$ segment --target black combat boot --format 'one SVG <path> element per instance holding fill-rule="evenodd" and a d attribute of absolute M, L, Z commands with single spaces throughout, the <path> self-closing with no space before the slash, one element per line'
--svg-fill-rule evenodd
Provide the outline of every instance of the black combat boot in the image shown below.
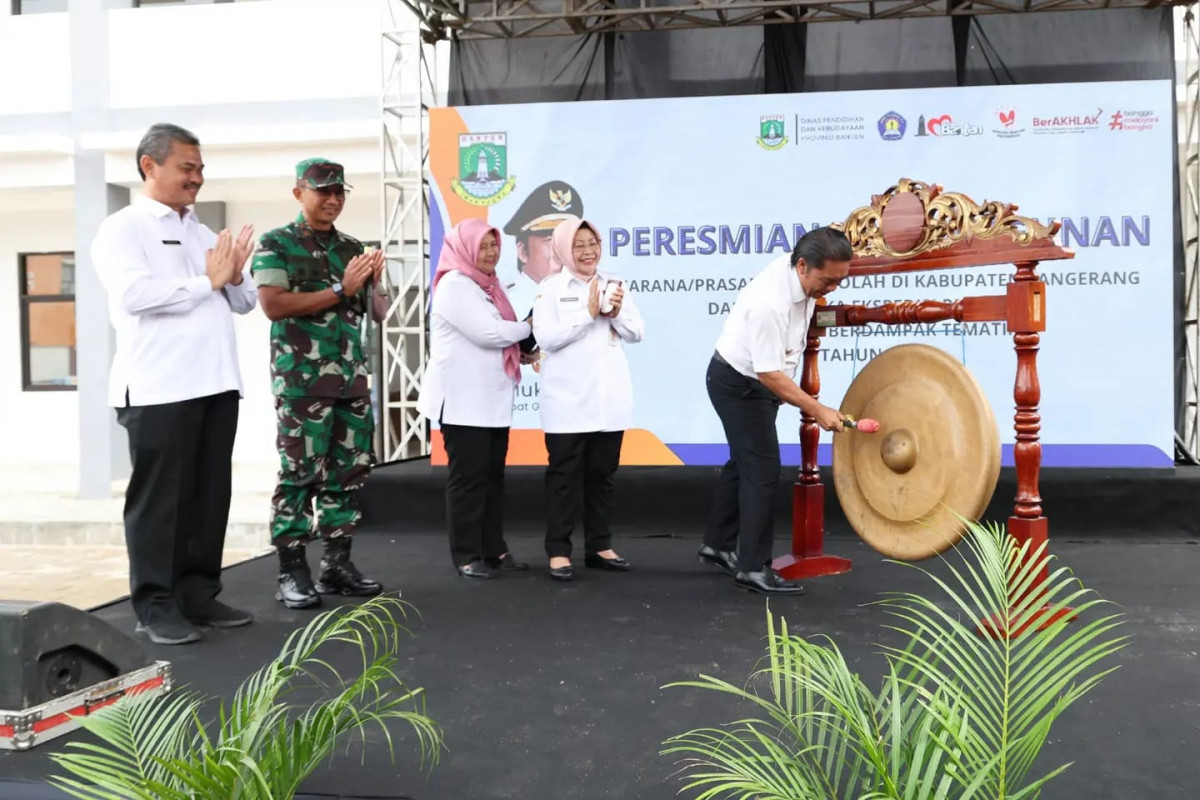
<path fill-rule="evenodd" d="M 278 577 L 278 589 L 274 598 L 282 602 L 287 608 L 294 609 L 310 608 L 321 604 L 321 597 L 314 589 L 311 573 L 307 560 L 305 546 L 279 548 L 280 571 Z"/>
<path fill-rule="evenodd" d="M 380 594 L 383 588 L 379 583 L 363 576 L 350 560 L 351 537 L 337 537 L 325 541 L 325 552 L 320 564 L 320 569 L 315 588 L 320 594 L 339 594 L 349 596 L 370 596 Z"/>

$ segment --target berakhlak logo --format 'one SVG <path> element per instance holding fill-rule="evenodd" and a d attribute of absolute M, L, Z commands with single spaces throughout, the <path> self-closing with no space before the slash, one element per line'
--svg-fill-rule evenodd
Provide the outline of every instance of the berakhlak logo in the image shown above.
<path fill-rule="evenodd" d="M 463 200 L 473 205 L 486 206 L 497 203 L 509 194 L 515 186 L 515 176 L 509 176 L 507 169 L 507 140 L 506 133 L 459 134 L 459 176 L 451 181 L 453 191 Z"/>
<path fill-rule="evenodd" d="M 1103 109 L 1097 109 L 1095 114 L 1064 114 L 1049 116 L 1040 116 L 1034 115 L 1031 119 L 1034 134 L 1059 134 L 1082 133 L 1100 128 Z"/>
<path fill-rule="evenodd" d="M 892 141 L 902 139 L 905 133 L 907 125 L 905 118 L 899 114 L 893 111 L 889 111 L 880 118 L 877 124 L 879 134 L 883 140 Z"/>
<path fill-rule="evenodd" d="M 759 135 L 757 139 L 757 144 L 767 150 L 776 150 L 784 146 L 788 140 L 786 133 L 784 116 L 780 115 L 760 116 Z"/>

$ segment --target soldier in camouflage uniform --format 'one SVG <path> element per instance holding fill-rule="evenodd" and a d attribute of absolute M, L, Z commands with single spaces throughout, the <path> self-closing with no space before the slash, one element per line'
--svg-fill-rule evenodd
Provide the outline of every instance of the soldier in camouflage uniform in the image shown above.
<path fill-rule="evenodd" d="M 344 206 L 346 187 L 343 166 L 318 157 L 297 163 L 295 194 L 302 211 L 293 222 L 263 234 L 253 260 L 252 273 L 263 309 L 271 320 L 271 379 L 276 402 L 281 469 L 272 502 L 271 535 L 281 560 L 276 598 L 291 609 L 319 606 L 321 594 L 372 596 L 382 591 L 379 583 L 363 576 L 349 559 L 353 532 L 360 516 L 354 493 L 363 485 L 373 464 L 373 420 L 361 331 L 368 305 L 377 322 L 382 319 L 388 305 L 380 290 L 372 296 L 368 287 L 378 286 L 384 263 L 382 252 L 365 253 L 362 243 L 333 227 Z M 305 545 L 319 534 L 326 546 L 315 586 L 307 562 Z"/>

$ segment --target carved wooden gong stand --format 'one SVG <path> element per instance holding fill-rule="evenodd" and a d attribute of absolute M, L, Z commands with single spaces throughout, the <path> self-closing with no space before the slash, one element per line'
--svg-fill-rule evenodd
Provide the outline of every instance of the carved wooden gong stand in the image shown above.
<path fill-rule="evenodd" d="M 1074 259 L 1074 254 L 1053 241 L 1061 223 L 1046 224 L 1015 214 L 1018 206 L 991 201 L 979 205 L 967 196 L 905 178 L 882 195 L 872 196 L 871 204 L 854 210 L 838 228 L 848 236 L 855 254 L 849 275 L 858 276 L 984 266 L 1012 263 L 1016 272 L 1003 295 L 966 297 L 955 302 L 907 301 L 875 307 L 817 304 L 803 360 L 801 389 L 816 398 L 820 390 L 818 359 L 820 340 L 828 327 L 869 324 L 1003 321 L 1013 336 L 1017 359 L 1014 399 L 1016 407 L 1014 457 L 1017 485 L 1013 515 L 1008 518 L 1008 530 L 1033 553 L 1048 541 L 1048 521 L 1043 512 L 1038 484 L 1041 461 L 1039 401 L 1040 393 L 1036 359 L 1041 332 L 1045 330 L 1045 285 L 1034 271 L 1040 261 Z M 792 553 L 774 559 L 773 568 L 790 580 L 849 572 L 851 560 L 824 553 L 824 488 L 816 461 L 820 428 L 812 416 L 803 413 L 800 432 L 802 463 L 794 489 Z M 997 622 L 984 620 L 979 627 L 994 636 L 1003 634 Z M 1046 614 L 1037 623 L 1038 628 L 1050 624 L 1054 618 Z M 1037 583 L 1048 579 L 1044 568 Z"/>

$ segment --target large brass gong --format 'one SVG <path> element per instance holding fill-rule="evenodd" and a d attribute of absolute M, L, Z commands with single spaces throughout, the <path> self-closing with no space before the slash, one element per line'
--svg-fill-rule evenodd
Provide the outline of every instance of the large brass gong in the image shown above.
<path fill-rule="evenodd" d="M 964 531 L 955 514 L 974 520 L 984 512 L 994 492 L 999 474 L 1001 452 L 998 428 L 986 396 L 966 368 L 945 351 L 924 344 L 905 344 L 886 350 L 868 362 L 847 390 L 839 410 L 855 419 L 871 418 L 881 425 L 875 434 L 851 430 L 833 434 L 833 479 L 846 518 L 860 537 L 880 553 L 900 560 L 915 561 L 941 553 L 959 541 Z"/>

